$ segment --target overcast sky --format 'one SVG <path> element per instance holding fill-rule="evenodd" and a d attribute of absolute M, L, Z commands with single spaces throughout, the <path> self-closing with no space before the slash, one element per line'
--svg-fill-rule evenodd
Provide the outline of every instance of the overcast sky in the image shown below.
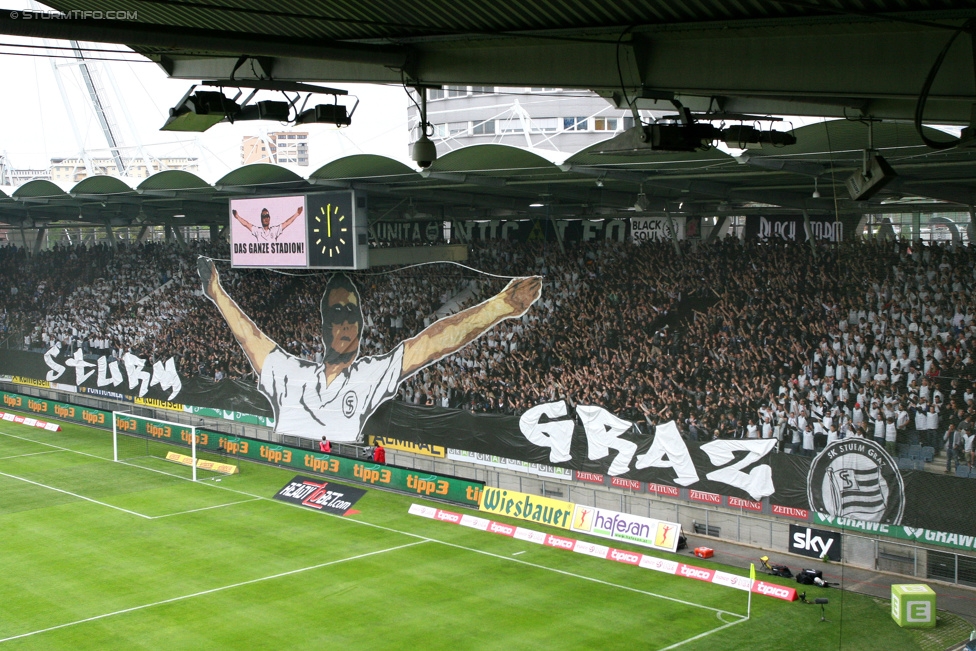
<path fill-rule="evenodd" d="M 240 165 L 241 138 L 264 131 L 291 130 L 309 131 L 310 166 L 297 169 L 305 176 L 330 160 L 357 153 L 383 154 L 408 163 L 407 97 L 402 87 L 348 84 L 334 84 L 361 99 L 350 127 L 340 129 L 326 125 L 286 127 L 274 122 L 252 122 L 218 125 L 199 135 L 159 131 L 170 107 L 174 106 L 194 82 L 168 79 L 156 64 L 136 61 L 141 57 L 91 52 L 85 57 L 124 58 L 134 62 L 97 62 L 92 66 L 105 91 L 101 93 L 115 118 L 123 144 L 134 157 L 139 144 L 153 157 L 182 156 L 200 157 L 200 175 L 211 183 Z M 84 147 L 94 157 L 108 157 L 107 145 L 75 60 L 47 58 L 52 51 L 14 46 L 67 46 L 66 42 L 0 36 L 0 84 L 7 100 L 0 103 L 0 151 L 15 168 L 47 168 L 51 158 L 76 157 Z M 26 2 L 7 2 L 5 8 L 30 9 Z M 331 103 L 332 96 L 313 96 L 312 102 Z M 111 46 L 82 43 L 83 48 L 119 48 Z M 281 99 L 265 93 L 259 99 Z M 60 92 L 57 77 L 61 77 L 64 93 Z M 14 52 L 36 56 L 13 56 Z M 78 129 L 72 129 L 72 115 Z M 344 99 L 351 106 L 353 99 Z"/>

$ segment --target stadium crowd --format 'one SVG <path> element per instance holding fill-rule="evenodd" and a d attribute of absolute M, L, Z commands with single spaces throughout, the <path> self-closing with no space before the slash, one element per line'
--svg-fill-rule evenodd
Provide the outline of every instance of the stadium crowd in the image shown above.
<path fill-rule="evenodd" d="M 972 461 L 974 441 L 973 361 L 976 255 L 972 247 L 855 242 L 811 251 L 808 245 L 749 243 L 727 238 L 706 244 L 684 242 L 679 256 L 671 243 L 568 245 L 564 253 L 553 244 L 498 242 L 472 246 L 469 269 L 438 264 L 399 270 L 353 273 L 362 296 L 365 316 L 362 355 L 381 354 L 436 320 L 438 310 L 464 308 L 498 292 L 511 276 L 539 274 L 546 278 L 542 299 L 524 317 L 501 323 L 472 344 L 403 382 L 399 397 L 409 403 L 513 414 L 543 402 L 596 405 L 641 426 L 674 419 L 690 439 L 777 437 L 788 450 L 809 454 L 836 437 L 871 436 L 892 448 L 899 442 L 920 442 Z M 0 327 L 7 337 L 23 337 L 26 346 L 44 351 L 55 345 L 93 355 L 133 353 L 153 361 L 174 358 L 181 373 L 254 381 L 253 373 L 223 320 L 200 293 L 195 256 L 227 257 L 227 243 L 196 242 L 184 249 L 168 244 L 60 247 L 31 256 L 11 247 L 0 249 L 0 266 L 9 282 L 0 296 Z M 284 273 L 218 267 L 226 290 L 269 337 L 291 353 L 321 361 L 319 305 L 324 273 Z"/>

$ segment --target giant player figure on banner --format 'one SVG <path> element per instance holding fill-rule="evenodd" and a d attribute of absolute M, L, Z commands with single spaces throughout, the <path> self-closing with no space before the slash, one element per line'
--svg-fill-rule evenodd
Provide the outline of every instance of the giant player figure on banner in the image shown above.
<path fill-rule="evenodd" d="M 477 305 L 434 322 L 417 335 L 399 343 L 389 352 L 379 356 L 358 358 L 364 320 L 360 297 L 355 286 L 346 275 L 333 275 L 326 284 L 321 302 L 322 336 L 325 353 L 322 363 L 310 362 L 286 352 L 260 330 L 224 290 L 212 261 L 201 256 L 198 261 L 198 271 L 203 282 L 203 291 L 217 306 L 259 377 L 259 389 L 271 402 L 275 415 L 275 432 L 320 440 L 324 435 L 332 442 L 360 441 L 362 428 L 369 416 L 384 402 L 394 396 L 400 383 L 421 369 L 460 349 L 503 320 L 522 316 L 541 297 L 542 279 L 536 276 L 514 279 L 498 294 Z"/>

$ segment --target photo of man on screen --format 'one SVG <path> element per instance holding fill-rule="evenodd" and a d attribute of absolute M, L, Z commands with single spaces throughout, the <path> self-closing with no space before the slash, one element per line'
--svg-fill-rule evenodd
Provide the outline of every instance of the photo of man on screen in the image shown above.
<path fill-rule="evenodd" d="M 271 216 L 268 208 L 262 208 L 260 216 L 260 226 L 256 226 L 240 216 L 237 210 L 232 210 L 232 214 L 235 219 L 251 232 L 258 242 L 273 242 L 278 240 L 284 230 L 288 228 L 303 212 L 301 205 L 294 214 L 279 225 L 271 226 Z"/>

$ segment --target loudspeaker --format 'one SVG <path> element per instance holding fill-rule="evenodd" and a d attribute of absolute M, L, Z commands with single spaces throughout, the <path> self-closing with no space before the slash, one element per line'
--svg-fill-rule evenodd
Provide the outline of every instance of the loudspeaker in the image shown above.
<path fill-rule="evenodd" d="M 879 154 L 873 153 L 868 157 L 868 169 L 866 175 L 861 169 L 856 172 L 844 182 L 851 197 L 854 201 L 862 201 L 871 198 L 893 178 L 897 175 L 893 169 Z"/>

